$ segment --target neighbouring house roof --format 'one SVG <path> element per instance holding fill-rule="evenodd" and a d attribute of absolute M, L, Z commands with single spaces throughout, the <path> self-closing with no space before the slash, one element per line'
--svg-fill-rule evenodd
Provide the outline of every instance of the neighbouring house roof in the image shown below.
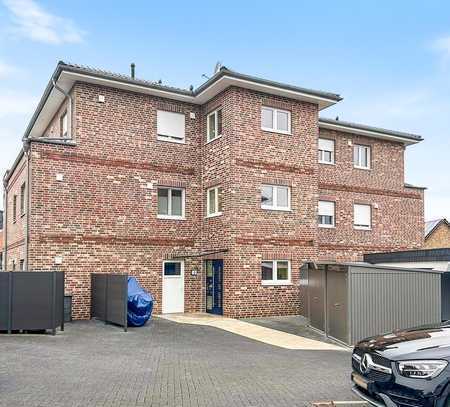
<path fill-rule="evenodd" d="M 440 248 L 436 249 L 423 249 L 393 252 L 377 253 L 364 254 L 364 261 L 370 263 L 387 263 L 410 262 L 427 262 L 450 261 L 450 248 Z"/>
<path fill-rule="evenodd" d="M 209 79 L 196 89 L 189 90 L 169 86 L 156 82 L 133 78 L 129 76 L 110 72 L 81 65 L 67 63 L 60 61 L 48 84 L 33 116 L 25 132 L 24 138 L 41 136 L 53 116 L 64 99 L 64 95 L 53 87 L 55 82 L 64 91 L 69 92 L 75 82 L 79 81 L 117 88 L 141 93 L 154 95 L 195 104 L 203 104 L 230 86 L 237 86 L 249 89 L 317 104 L 321 110 L 343 100 L 338 94 L 314 90 L 273 81 L 239 73 L 223 67 Z"/>
<path fill-rule="evenodd" d="M 440 218 L 438 219 L 437 219 L 425 222 L 425 239 L 427 239 L 433 232 L 435 230 L 442 224 L 444 224 L 448 226 L 450 226 L 449 222 L 444 218 Z"/>
<path fill-rule="evenodd" d="M 319 127 L 321 128 L 345 132 L 369 137 L 401 142 L 406 145 L 414 144 L 424 140 L 420 135 L 381 128 L 350 122 L 320 117 L 319 120 Z"/>

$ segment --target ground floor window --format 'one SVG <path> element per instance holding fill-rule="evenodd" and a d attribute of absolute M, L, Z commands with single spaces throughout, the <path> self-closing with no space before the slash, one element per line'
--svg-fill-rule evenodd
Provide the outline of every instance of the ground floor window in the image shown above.
<path fill-rule="evenodd" d="M 291 280 L 291 268 L 290 261 L 286 260 L 271 260 L 269 261 L 262 261 L 261 266 L 261 277 L 263 285 L 281 285 L 290 284 Z"/>

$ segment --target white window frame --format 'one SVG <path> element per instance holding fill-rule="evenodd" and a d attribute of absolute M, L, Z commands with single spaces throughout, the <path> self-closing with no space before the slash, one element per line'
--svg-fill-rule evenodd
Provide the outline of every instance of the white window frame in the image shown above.
<path fill-rule="evenodd" d="M 279 109 L 266 106 L 262 106 L 261 109 L 261 129 L 265 131 L 277 133 L 281 134 L 292 135 L 292 133 L 291 112 L 287 110 Z M 288 115 L 288 129 L 287 131 L 283 130 L 279 130 L 277 124 L 277 116 L 278 118 L 277 112 L 287 113 Z M 262 114 L 263 110 L 267 110 L 272 112 L 272 116 L 273 128 L 264 127 L 263 124 L 262 118 Z"/>
<path fill-rule="evenodd" d="M 217 139 L 222 137 L 223 127 L 223 112 L 222 107 L 219 107 L 207 115 L 207 143 L 209 143 Z M 215 124 L 215 137 L 211 137 L 210 130 L 210 121 L 212 116 L 214 116 Z M 222 110 L 222 130 L 221 134 L 217 134 L 219 133 L 218 128 L 218 112 Z"/>
<path fill-rule="evenodd" d="M 291 187 L 284 185 L 283 185 L 262 184 L 261 189 L 261 199 L 262 197 L 262 191 L 263 187 L 271 187 L 273 190 L 273 204 L 272 206 L 263 204 L 262 199 L 261 200 L 261 208 L 265 210 L 282 211 L 291 211 Z M 277 205 L 278 195 L 278 188 L 282 188 L 287 189 L 288 195 L 288 206 L 286 207 L 279 206 Z"/>
<path fill-rule="evenodd" d="M 158 196 L 160 188 L 161 189 L 169 190 L 168 191 L 168 215 L 161 214 L 157 213 L 157 218 L 160 219 L 184 220 L 185 220 L 185 189 L 183 188 L 174 187 L 158 186 L 157 189 L 157 209 L 158 211 L 159 196 Z M 172 191 L 174 190 L 181 191 L 182 193 L 182 214 L 181 216 L 177 215 L 171 215 L 172 209 Z"/>
<path fill-rule="evenodd" d="M 336 222 L 336 204 L 334 201 L 324 200 L 319 200 L 318 215 L 318 226 L 321 228 L 335 228 Z M 321 216 L 329 216 L 327 215 L 321 215 L 320 212 L 320 202 L 331 203 L 333 204 L 333 211 L 332 220 L 332 224 L 328 224 L 320 223 L 319 218 Z"/>
<path fill-rule="evenodd" d="M 176 112 L 172 112 L 164 110 L 157 110 L 156 118 L 157 124 L 157 140 L 167 142 L 175 143 L 180 144 L 184 144 L 186 143 L 186 139 L 185 114 Z M 167 134 L 167 135 L 158 133 L 158 117 L 159 113 L 163 113 L 176 115 L 183 116 L 184 122 L 184 132 L 183 137 L 179 137 L 172 135 Z"/>
<path fill-rule="evenodd" d="M 289 260 L 262 260 L 261 263 L 260 267 L 261 279 L 261 284 L 264 285 L 271 285 L 269 286 L 278 285 L 292 285 L 291 278 L 291 261 Z M 286 280 L 278 280 L 277 271 L 278 266 L 278 262 L 287 262 L 288 264 L 288 279 Z M 263 280 L 262 277 L 262 264 L 267 262 L 268 263 L 270 263 L 271 261 L 272 265 L 273 275 L 272 274 L 273 279 L 271 280 Z"/>
<path fill-rule="evenodd" d="M 68 113 L 66 110 L 61 116 L 61 137 L 63 138 L 67 138 L 69 133 L 68 124 Z"/>
<path fill-rule="evenodd" d="M 359 230 L 372 230 L 372 205 L 368 204 L 358 204 L 356 202 L 353 206 L 353 225 L 354 229 Z M 357 206 L 361 206 L 368 207 L 369 209 L 369 225 L 355 224 L 356 216 L 355 217 L 356 208 Z"/>
<path fill-rule="evenodd" d="M 183 281 L 183 285 L 184 283 L 184 260 L 164 260 L 162 266 L 162 278 L 164 279 L 181 278 Z M 165 275 L 165 265 L 168 263 L 176 263 L 180 264 L 180 275 Z"/>
<path fill-rule="evenodd" d="M 356 144 L 354 144 L 353 151 L 353 157 L 354 167 L 360 169 L 370 170 L 371 168 L 371 147 L 366 145 Z M 363 151 L 366 150 L 367 152 L 367 166 L 361 165 L 362 159 L 361 160 L 362 155 L 361 152 Z M 358 149 L 358 160 L 354 159 L 357 157 L 355 157 L 356 149 Z"/>
<path fill-rule="evenodd" d="M 332 165 L 335 164 L 335 140 L 331 139 L 321 138 L 319 136 L 318 147 L 319 154 L 319 158 L 318 162 L 322 164 Z M 320 141 L 322 140 L 333 143 L 333 149 L 331 150 L 325 150 L 320 148 Z M 324 152 L 331 152 L 331 161 L 327 161 L 322 157 L 325 155 L 321 153 Z"/>
<path fill-rule="evenodd" d="M 223 191 L 222 186 L 218 185 L 207 189 L 206 197 L 207 217 L 206 215 L 207 218 L 214 217 L 222 215 L 222 213 L 219 209 L 219 190 L 222 189 L 222 193 L 223 195 Z M 211 208 L 210 206 L 210 202 L 209 195 L 211 190 L 215 190 L 215 200 L 214 204 L 215 208 L 215 212 L 210 213 Z M 223 206 L 223 201 L 222 204 Z"/>

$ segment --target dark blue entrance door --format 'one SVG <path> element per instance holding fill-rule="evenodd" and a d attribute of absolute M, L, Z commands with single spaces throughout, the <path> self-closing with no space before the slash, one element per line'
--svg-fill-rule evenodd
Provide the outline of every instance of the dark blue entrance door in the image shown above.
<path fill-rule="evenodd" d="M 206 260 L 206 311 L 210 313 L 222 315 L 223 313 L 223 260 Z"/>

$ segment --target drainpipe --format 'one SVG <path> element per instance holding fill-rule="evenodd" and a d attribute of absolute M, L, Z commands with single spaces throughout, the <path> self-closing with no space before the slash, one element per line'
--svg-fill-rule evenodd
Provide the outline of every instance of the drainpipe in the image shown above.
<path fill-rule="evenodd" d="M 62 93 L 68 99 L 69 103 L 67 111 L 68 111 L 68 137 L 66 138 L 71 139 L 72 137 L 72 113 L 73 99 L 72 95 L 64 90 L 58 86 L 53 78 L 52 79 L 52 83 L 55 89 Z"/>
<path fill-rule="evenodd" d="M 29 271 L 29 258 L 30 222 L 30 206 L 31 208 L 30 202 L 31 192 L 30 194 L 31 187 L 30 183 L 31 177 L 30 165 L 31 157 L 31 147 L 29 141 L 25 141 L 23 146 L 25 158 L 27 163 L 26 168 L 27 173 L 26 175 L 27 179 L 26 186 L 26 209 L 25 240 L 25 261 L 24 270 Z"/>
<path fill-rule="evenodd" d="M 7 175 L 8 176 L 9 172 L 8 170 L 5 174 L 3 181 L 4 191 L 4 195 L 3 193 L 4 199 L 4 225 L 3 229 L 4 237 L 3 243 L 4 243 L 3 253 L 3 257 L 4 271 L 7 271 L 7 253 L 8 235 L 7 231 L 8 219 L 8 190 L 7 188 L 8 184 L 6 180 Z"/>

